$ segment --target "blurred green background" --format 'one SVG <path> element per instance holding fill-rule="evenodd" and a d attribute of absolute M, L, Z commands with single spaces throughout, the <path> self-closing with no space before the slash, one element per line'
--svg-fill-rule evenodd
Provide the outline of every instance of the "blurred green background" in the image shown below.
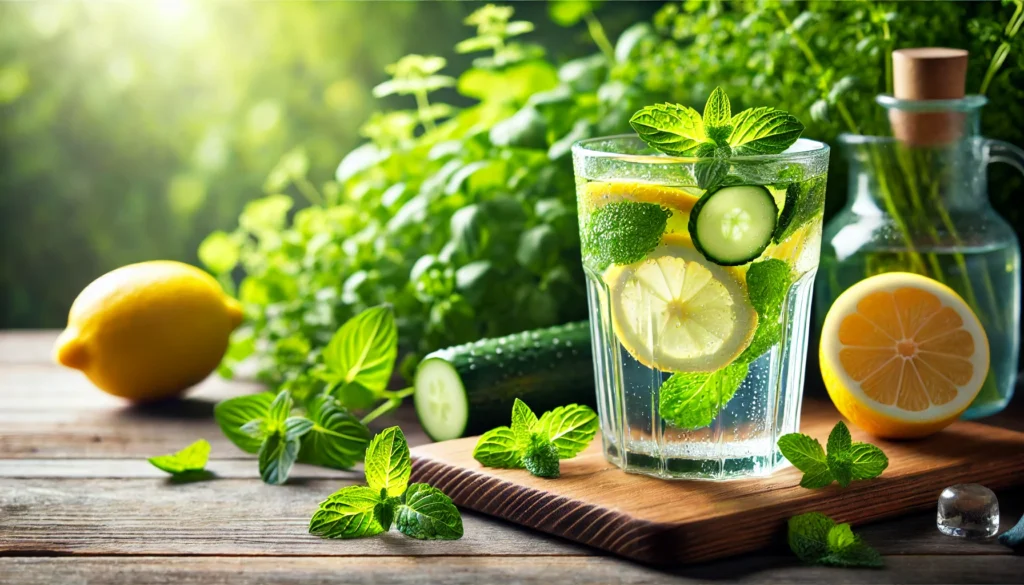
<path fill-rule="evenodd" d="M 198 264 L 197 247 L 211 231 L 234 232 L 246 203 L 283 190 L 298 208 L 333 190 L 376 190 L 370 183 L 331 182 L 340 160 L 375 131 L 364 126 L 374 112 L 411 107 L 411 95 L 372 96 L 371 89 L 390 77 L 384 68 L 408 52 L 447 57 L 447 75 L 468 71 L 501 71 L 526 62 L 571 94 L 572 109 L 546 110 L 547 131 L 533 147 L 547 164 L 533 167 L 554 186 L 571 177 L 571 164 L 555 146 L 594 132 L 622 131 L 630 109 L 666 98 L 698 106 L 713 86 L 723 85 L 738 105 L 778 105 L 807 121 L 809 136 L 830 141 L 845 128 L 834 108 L 844 100 L 866 131 L 878 131 L 881 113 L 871 99 L 885 90 L 885 52 L 899 46 L 938 45 L 965 47 L 973 51 L 969 88 L 973 92 L 1003 45 L 1009 47 L 989 90 L 992 103 L 985 111 L 986 134 L 1024 145 L 1024 35 L 1011 35 L 1004 28 L 1021 1 L 970 3 L 936 2 L 607 2 L 512 2 L 516 19 L 535 23 L 523 50 L 507 63 L 487 63 L 453 48 L 475 30 L 463 22 L 482 2 L 215 2 L 156 0 L 149 2 L 43 2 L 0 5 L 0 328 L 61 327 L 73 298 L 94 277 L 126 263 L 166 257 Z M 992 184 L 998 210 L 1019 227 L 1020 181 L 1008 170 L 999 170 Z M 481 141 L 466 128 L 450 132 L 466 148 L 483 145 L 480 156 L 508 161 L 527 154 L 518 145 Z M 436 94 L 456 109 L 494 97 L 462 88 L 443 86 Z M 220 276 L 229 284 L 268 262 L 261 248 Z M 833 157 L 829 204 L 832 211 L 843 202 L 843 162 Z M 501 97 L 502 111 L 487 126 L 515 113 L 528 96 Z M 451 332 L 451 320 L 421 294 L 422 310 Z M 539 315 L 530 326 L 577 316 L 563 311 Z M 291 325 L 266 336 L 273 344 L 302 328 Z M 428 346 L 475 337 L 471 332 L 433 339 Z M 317 311 L 312 288 L 301 309 L 305 317 Z M 344 311 L 323 322 L 326 331 L 344 318 Z M 538 277 L 544 288 L 565 272 Z M 370 304 L 381 299 L 368 298 L 330 306 Z M 819 68 L 808 66 L 807 51 L 818 54 Z M 275 173 L 296 176 L 273 185 Z M 359 197 L 348 193 L 345 205 L 358 205 Z M 497 189 L 516 189 L 511 178 Z M 445 312 L 461 310 L 446 299 Z M 430 127 L 412 126 L 417 135 Z"/>

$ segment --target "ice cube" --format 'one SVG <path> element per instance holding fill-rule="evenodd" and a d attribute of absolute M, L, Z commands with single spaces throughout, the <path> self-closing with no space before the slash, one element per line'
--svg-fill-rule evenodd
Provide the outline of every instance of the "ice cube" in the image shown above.
<path fill-rule="evenodd" d="M 937 527 L 945 535 L 968 538 L 989 538 L 997 534 L 999 527 L 999 509 L 997 497 L 990 489 L 978 484 L 960 484 L 944 488 L 938 500 Z"/>

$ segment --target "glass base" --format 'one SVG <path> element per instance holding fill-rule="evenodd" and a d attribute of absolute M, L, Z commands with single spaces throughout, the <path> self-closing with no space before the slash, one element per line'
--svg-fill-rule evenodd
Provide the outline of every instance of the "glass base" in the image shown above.
<path fill-rule="evenodd" d="M 770 476 L 774 472 L 789 466 L 789 462 L 775 449 L 773 456 L 755 455 L 743 455 L 744 452 L 765 453 L 764 448 L 746 449 L 741 444 L 733 445 L 736 455 L 731 458 L 727 452 L 716 457 L 699 453 L 659 454 L 653 441 L 636 441 L 630 445 L 630 449 L 624 453 L 612 442 L 605 443 L 605 455 L 607 460 L 629 473 L 651 476 L 661 479 L 715 481 L 726 481 Z"/>

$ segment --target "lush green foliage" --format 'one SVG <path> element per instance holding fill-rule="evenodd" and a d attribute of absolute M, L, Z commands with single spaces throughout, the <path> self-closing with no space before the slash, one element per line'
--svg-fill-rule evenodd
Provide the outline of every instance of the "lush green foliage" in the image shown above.
<path fill-rule="evenodd" d="M 258 353 L 267 380 L 284 383 L 303 377 L 339 324 L 364 308 L 389 301 L 397 310 L 400 353 L 411 352 L 401 371 L 407 375 L 418 356 L 436 347 L 582 318 L 585 307 L 569 146 L 580 138 L 629 131 L 629 118 L 642 106 L 661 101 L 695 104 L 716 86 L 728 87 L 735 108 L 772 103 L 807 123 L 804 135 L 831 141 L 840 131 L 885 132 L 887 122 L 872 97 L 886 91 L 888 50 L 895 46 L 936 45 L 968 46 L 973 54 L 971 89 L 977 88 L 991 57 L 1006 35 L 1002 28 L 1013 7 L 949 3 L 713 2 L 668 3 L 650 23 L 636 23 L 612 45 L 588 5 L 552 5 L 551 13 L 561 25 L 585 24 L 599 52 L 555 67 L 539 47 L 524 40 L 533 26 L 500 7 L 485 8 L 466 21 L 476 34 L 455 48 L 475 57 L 470 69 L 450 75 L 443 58 L 413 55 L 395 63 L 375 93 L 413 104 L 413 108 L 374 114 L 361 128 L 368 141 L 341 160 L 333 181 L 310 198 L 324 201 L 293 213 L 290 199 L 274 196 L 249 203 L 233 233 L 213 233 L 199 252 L 208 267 L 225 278 L 239 264 L 247 274 L 238 291 L 252 326 L 235 337 L 232 359 Z M 1023 143 L 1022 52 L 1014 49 L 991 79 L 985 121 L 990 135 Z M 300 158 L 284 158 L 267 184 L 279 188 L 316 182 Z M 436 96 L 451 96 L 451 86 L 472 105 L 459 109 Z M 832 164 L 831 189 L 843 189 L 842 164 Z M 839 193 L 828 200 L 834 209 L 844 198 Z"/>
<path fill-rule="evenodd" d="M 387 532 L 393 524 L 404 534 L 412 538 L 452 540 L 461 538 L 463 531 L 461 516 L 451 499 L 440 490 L 426 484 L 409 482 L 411 467 L 410 453 L 404 435 L 399 427 L 389 427 L 373 438 L 366 452 L 366 486 L 350 486 L 337 491 L 321 504 L 310 520 L 309 532 L 327 538 L 358 538 Z"/>
<path fill-rule="evenodd" d="M 543 414 L 539 419 L 525 403 L 517 398 L 513 405 L 510 426 L 492 429 L 481 436 L 473 452 L 473 457 L 484 466 L 499 468 L 525 468 L 534 475 L 551 478 L 559 477 L 559 460 L 572 458 L 585 449 L 595 437 L 598 427 L 598 417 L 590 407 L 574 404 L 558 407 Z"/>

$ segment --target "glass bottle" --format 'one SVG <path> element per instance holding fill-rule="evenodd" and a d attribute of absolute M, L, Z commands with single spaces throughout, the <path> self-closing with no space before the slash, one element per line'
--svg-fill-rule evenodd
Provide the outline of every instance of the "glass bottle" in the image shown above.
<path fill-rule="evenodd" d="M 920 145 L 890 137 L 847 135 L 840 136 L 841 149 L 849 164 L 848 204 L 824 226 L 822 241 L 820 269 L 816 284 L 816 314 L 820 324 L 833 301 L 847 288 L 866 277 L 885 272 L 902 271 L 918 273 L 940 281 L 955 290 L 970 305 L 985 327 L 991 352 L 990 371 L 981 391 L 962 417 L 972 419 L 1000 412 L 1012 397 L 1018 366 L 1020 306 L 1020 247 L 1013 229 L 989 204 L 986 165 L 995 162 L 1009 163 L 1024 173 L 1024 151 L 1007 143 L 978 136 L 980 110 L 987 100 L 977 95 L 954 100 L 914 101 L 879 95 L 878 103 L 889 110 L 891 120 L 903 113 L 930 116 L 955 124 L 954 139 L 937 144 Z"/>

